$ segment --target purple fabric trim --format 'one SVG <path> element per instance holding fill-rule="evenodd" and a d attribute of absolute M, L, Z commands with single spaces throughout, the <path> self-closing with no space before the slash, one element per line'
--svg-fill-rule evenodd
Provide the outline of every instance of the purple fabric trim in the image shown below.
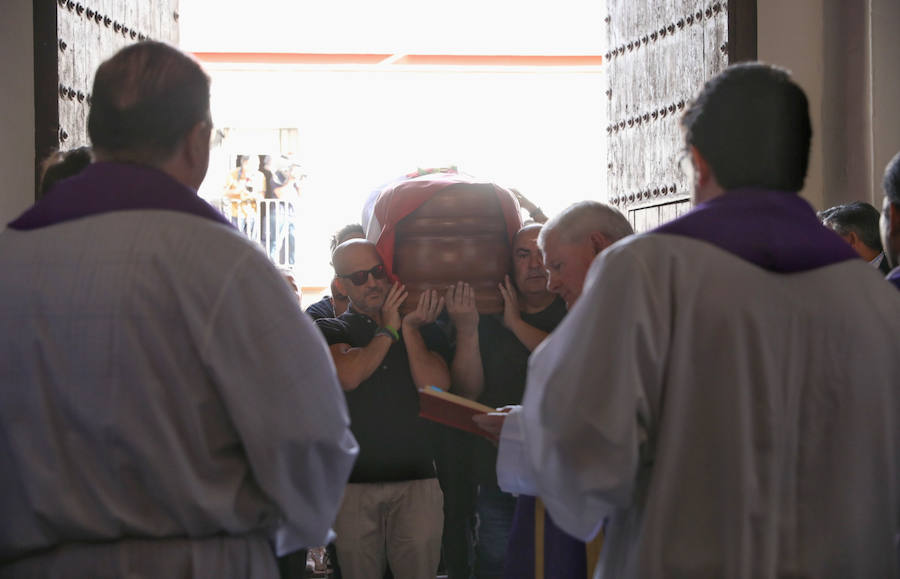
<path fill-rule="evenodd" d="M 900 267 L 896 267 L 889 272 L 885 279 L 899 289 L 900 289 Z"/>
<path fill-rule="evenodd" d="M 507 546 L 503 578 L 508 579 L 534 577 L 534 561 L 535 557 L 534 544 L 535 498 L 525 495 L 520 495 L 517 500 L 516 507 Z"/>
<path fill-rule="evenodd" d="M 73 220 L 116 211 L 143 210 L 167 210 L 186 213 L 211 220 L 232 227 L 225 217 L 190 189 L 160 170 L 142 165 L 106 162 L 99 162 L 91 165 L 77 175 L 62 181 L 52 188 L 45 197 L 9 224 L 9 228 L 19 230 L 32 230 Z"/>
<path fill-rule="evenodd" d="M 507 549 L 503 577 L 507 579 L 535 578 L 535 497 L 520 494 L 518 498 Z M 556 526 L 545 510 L 544 545 L 545 579 L 579 579 L 588 577 L 587 570 L 587 556 L 585 543 L 569 535 Z"/>
<path fill-rule="evenodd" d="M 811 206 L 796 193 L 753 189 L 738 189 L 700 204 L 687 214 L 658 228 L 653 232 L 684 236 L 708 242 L 743 259 L 770 271 L 782 273 L 794 273 L 810 270 L 859 257 L 854 250 L 835 233 L 822 226 Z"/>

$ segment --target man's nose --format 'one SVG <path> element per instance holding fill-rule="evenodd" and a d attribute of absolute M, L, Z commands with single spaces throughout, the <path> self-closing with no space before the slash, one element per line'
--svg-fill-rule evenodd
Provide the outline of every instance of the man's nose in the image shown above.
<path fill-rule="evenodd" d="M 534 254 L 529 257 L 529 267 L 533 269 L 543 268 L 543 263 L 540 255 Z"/>
<path fill-rule="evenodd" d="M 553 293 L 558 293 L 558 289 L 560 288 L 560 284 L 557 276 L 552 273 L 548 271 L 547 290 Z"/>

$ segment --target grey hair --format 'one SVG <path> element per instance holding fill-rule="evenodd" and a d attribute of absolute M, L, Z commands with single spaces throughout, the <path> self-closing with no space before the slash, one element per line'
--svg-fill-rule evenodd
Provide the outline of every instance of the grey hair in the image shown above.
<path fill-rule="evenodd" d="M 582 241 L 594 232 L 599 232 L 609 239 L 613 243 L 634 233 L 633 228 L 625 216 L 618 210 L 605 204 L 595 201 L 581 201 L 570 206 L 546 222 L 538 237 L 538 246 L 543 250 L 547 237 L 552 233 L 558 233 L 559 242 L 568 243 L 577 243 Z"/>

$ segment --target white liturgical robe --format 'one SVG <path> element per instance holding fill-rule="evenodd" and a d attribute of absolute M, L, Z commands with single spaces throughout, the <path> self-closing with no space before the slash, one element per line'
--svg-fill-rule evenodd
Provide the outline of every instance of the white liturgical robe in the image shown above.
<path fill-rule="evenodd" d="M 299 308 L 294 294 L 262 252 L 229 226 L 182 211 L 135 209 L 91 214 L 48 225 L 0 232 L 0 566 L 0 576 L 97 577 L 277 577 L 275 555 L 326 542 L 357 451 L 344 399 L 325 341 Z M 166 181 L 162 174 L 147 173 L 136 178 Z"/>
<path fill-rule="evenodd" d="M 606 518 L 606 538 L 596 576 L 605 579 L 700 577 L 759 579 L 789 577 L 846 578 L 897 577 L 894 540 L 900 513 L 900 295 L 861 259 L 841 259 L 820 266 L 774 271 L 713 243 L 686 235 L 657 232 L 625 240 L 594 259 L 582 295 L 563 321 L 531 357 L 523 411 L 512 421 L 520 428 L 535 488 L 555 521 L 563 530 L 588 541 Z M 761 222 L 759 236 L 778 237 Z M 760 239 L 756 248 L 770 256 L 768 242 Z"/>

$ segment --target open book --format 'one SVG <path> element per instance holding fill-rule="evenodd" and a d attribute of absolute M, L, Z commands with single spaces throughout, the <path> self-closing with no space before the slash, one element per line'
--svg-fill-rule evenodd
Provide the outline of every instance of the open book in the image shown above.
<path fill-rule="evenodd" d="M 472 419 L 473 415 L 495 412 L 494 408 L 479 403 L 460 396 L 443 391 L 434 387 L 426 387 L 418 390 L 419 394 L 420 409 L 419 416 L 451 427 L 459 429 L 494 440 L 491 434 L 479 427 Z"/>

